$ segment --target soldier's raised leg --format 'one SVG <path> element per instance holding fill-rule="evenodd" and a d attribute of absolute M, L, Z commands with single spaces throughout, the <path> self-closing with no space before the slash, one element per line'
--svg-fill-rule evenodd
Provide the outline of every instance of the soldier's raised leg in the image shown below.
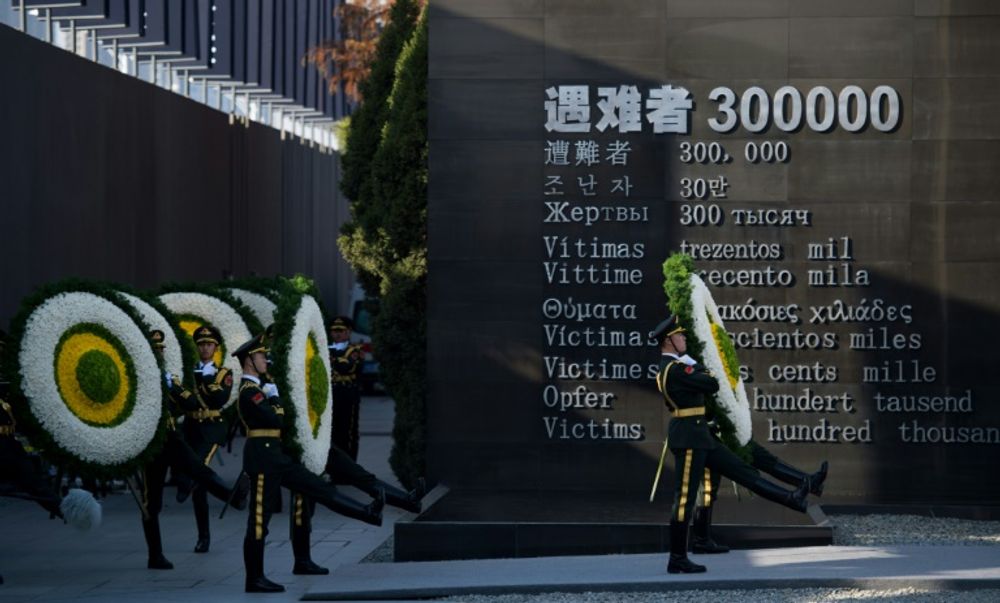
<path fill-rule="evenodd" d="M 812 474 L 808 474 L 791 465 L 786 463 L 755 441 L 751 440 L 749 446 L 752 456 L 752 465 L 756 468 L 787 484 L 799 486 L 808 479 L 810 492 L 818 497 L 822 495 L 825 481 L 828 470 L 828 463 L 823 461 L 819 470 Z"/>
<path fill-rule="evenodd" d="M 335 446 L 331 446 L 327 463 L 326 470 L 334 483 L 354 486 L 375 499 L 378 495 L 379 491 L 383 492 L 386 504 L 415 513 L 420 513 L 422 509 L 422 499 L 425 493 L 424 480 L 420 479 L 416 488 L 408 492 L 382 481 L 351 458 L 347 453 Z"/>
<path fill-rule="evenodd" d="M 746 463 L 727 448 L 723 446 L 719 446 L 709 452 L 705 462 L 705 466 L 741 485 L 765 499 L 799 512 L 805 512 L 807 507 L 806 501 L 809 491 L 809 484 L 807 479 L 797 489 L 788 490 L 761 477 L 758 471 Z"/>

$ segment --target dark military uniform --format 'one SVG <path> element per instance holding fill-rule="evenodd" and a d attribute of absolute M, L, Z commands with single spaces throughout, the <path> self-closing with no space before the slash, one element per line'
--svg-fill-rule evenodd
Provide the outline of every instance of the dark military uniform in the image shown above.
<path fill-rule="evenodd" d="M 222 409 L 229 400 L 233 385 L 232 371 L 211 362 L 200 364 L 194 371 L 194 394 L 192 403 L 184 407 L 185 415 L 182 435 L 203 464 L 208 465 L 221 445 L 225 443 L 228 430 L 228 425 L 222 416 Z M 198 541 L 194 552 L 208 552 L 210 539 L 209 513 L 206 492 L 198 488 L 191 489 L 191 483 L 181 478 L 179 482 L 178 497 L 182 501 L 190 491 L 198 532 Z M 221 334 L 215 326 L 205 325 L 195 330 L 194 337 L 195 344 L 205 342 L 221 345 Z"/>
<path fill-rule="evenodd" d="M 675 499 L 674 516 L 678 521 L 686 521 L 691 515 L 700 481 L 708 486 L 706 496 L 712 497 L 717 490 L 718 476 L 725 476 L 767 499 L 803 512 L 805 508 L 803 500 L 793 500 L 790 492 L 777 487 L 761 478 L 758 471 L 734 454 L 713 435 L 705 414 L 704 395 L 716 393 L 718 384 L 713 375 L 700 364 L 688 365 L 669 354 L 664 354 L 657 378 L 658 386 L 674 416 L 668 431 L 669 445 L 678 463 L 675 467 L 679 497 Z"/>
<path fill-rule="evenodd" d="M 61 517 L 60 506 L 61 499 L 34 460 L 15 437 L 16 423 L 11 406 L 5 399 L 8 395 L 6 382 L 0 385 L 0 482 L 8 483 L 30 496 L 41 506 L 55 516 Z"/>
<path fill-rule="evenodd" d="M 337 343 L 329 346 L 331 366 L 332 428 L 332 446 L 338 448 L 348 454 L 355 461 L 358 455 L 359 440 L 360 390 L 358 380 L 363 359 L 363 351 L 361 346 L 347 342 L 346 346 L 339 350 Z M 337 317 L 330 324 L 330 330 L 350 330 L 353 326 L 349 318 Z"/>
<path fill-rule="evenodd" d="M 340 514 L 376 525 L 381 525 L 381 499 L 367 506 L 343 495 L 331 484 L 327 483 L 287 455 L 282 448 L 281 442 L 284 414 L 280 398 L 276 395 L 267 397 L 258 378 L 244 374 L 238 401 L 239 416 L 247 431 L 243 466 L 250 479 L 251 491 L 247 531 L 244 543 L 244 557 L 248 591 L 268 589 L 268 585 L 277 586 L 264 578 L 263 560 L 265 539 L 270 516 L 280 504 L 280 487 L 285 487 L 319 503 Z M 242 358 L 265 351 L 262 335 L 242 346 L 236 353 Z"/>
<path fill-rule="evenodd" d="M 827 472 L 827 463 L 824 461 L 819 471 L 813 474 L 808 474 L 786 463 L 751 438 L 747 446 L 751 454 L 751 463 L 752 467 L 774 477 L 783 482 L 798 487 L 807 484 L 809 492 L 818 496 L 822 495 L 823 487 Z M 712 511 L 715 500 L 717 501 L 722 474 L 706 468 L 703 480 L 703 495 L 695 512 L 693 527 L 693 539 L 692 550 L 697 553 L 728 553 L 729 547 L 716 543 L 711 536 Z M 713 436 L 719 438 L 718 430 L 713 430 Z"/>
<path fill-rule="evenodd" d="M 333 446 L 330 451 L 326 471 L 334 483 L 353 486 L 376 499 L 384 497 L 385 503 L 414 513 L 420 513 L 422 509 L 422 498 L 424 494 L 424 484 L 422 479 L 415 490 L 406 492 L 379 479 L 354 460 L 345 452 Z M 300 574 L 325 574 L 329 571 L 314 564 L 310 556 L 310 544 L 311 518 L 314 504 L 298 494 L 292 493 L 292 512 L 290 516 L 290 535 L 295 561 L 293 573 Z"/>
<path fill-rule="evenodd" d="M 8 384 L 0 381 L 0 483 L 9 484 L 28 495 L 53 516 L 62 517 L 60 506 L 61 499 L 20 443 L 15 437 L 16 423 L 11 406 L 7 402 Z M 3 584 L 3 579 L 0 575 L 0 584 Z"/>
<path fill-rule="evenodd" d="M 713 474 L 721 474 L 767 499 L 800 511 L 805 511 L 805 490 L 790 492 L 762 479 L 756 469 L 748 465 L 721 443 L 712 433 L 706 413 L 705 397 L 718 391 L 719 385 L 714 375 L 702 365 L 687 357 L 680 357 L 675 354 L 663 352 L 656 380 L 657 386 L 673 416 L 668 428 L 668 445 L 675 459 L 675 492 L 671 518 L 671 560 L 667 571 L 674 572 L 704 571 L 704 567 L 693 564 L 686 558 L 688 530 L 700 483 L 706 487 L 704 496 L 709 500 L 718 485 L 718 478 L 713 483 Z M 685 332 L 674 316 L 657 325 L 650 337 L 662 341 L 671 335 Z"/>
<path fill-rule="evenodd" d="M 212 470 L 181 436 L 176 427 L 176 418 L 200 407 L 197 397 L 183 386 L 175 375 L 171 381 L 165 403 L 170 414 L 166 438 L 162 449 L 142 470 L 144 512 L 143 525 L 149 556 L 148 566 L 152 569 L 172 569 L 172 564 L 163 557 L 158 515 L 162 509 L 163 493 L 166 472 L 169 467 L 175 475 L 194 481 L 202 492 L 207 492 L 224 502 L 231 502 L 235 508 L 245 508 L 248 486 L 245 481 L 232 489 Z M 153 331 L 150 337 L 154 346 L 162 346 L 163 336 L 161 331 Z"/>
<path fill-rule="evenodd" d="M 675 495 L 672 518 L 678 522 L 687 523 L 692 514 L 702 476 L 714 472 L 724 474 L 740 484 L 758 479 L 757 472 L 743 462 L 712 435 L 706 418 L 704 396 L 713 394 L 718 391 L 719 385 L 713 374 L 700 364 L 688 364 L 673 355 L 663 353 L 657 378 L 657 384 L 673 417 L 668 428 L 669 447 L 675 458 Z"/>

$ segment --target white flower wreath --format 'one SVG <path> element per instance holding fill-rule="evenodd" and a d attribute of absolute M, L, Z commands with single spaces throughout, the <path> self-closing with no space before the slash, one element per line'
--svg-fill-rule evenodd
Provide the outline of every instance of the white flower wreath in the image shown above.
<path fill-rule="evenodd" d="M 265 296 L 248 290 L 237 288 L 228 288 L 227 290 L 236 298 L 248 307 L 264 328 L 269 327 L 274 321 L 274 313 L 276 309 L 276 304 Z"/>
<path fill-rule="evenodd" d="M 247 325 L 234 308 L 221 299 L 207 294 L 195 292 L 177 292 L 160 295 L 160 299 L 177 318 L 186 332 L 190 333 L 201 324 L 209 323 L 219 329 L 223 340 L 220 345 L 222 366 L 231 370 L 234 383 L 238 384 L 242 377 L 242 369 L 238 360 L 230 354 L 252 337 Z M 238 398 L 238 387 L 233 387 L 226 408 Z M 189 322 L 200 323 L 192 326 Z"/>
<path fill-rule="evenodd" d="M 183 376 L 184 368 L 183 357 L 180 344 L 173 329 L 167 319 L 151 305 L 139 297 L 123 292 L 119 292 L 149 326 L 164 333 L 164 348 L 163 353 L 164 369 L 179 377 Z"/>
<path fill-rule="evenodd" d="M 109 466 L 130 462 L 145 451 L 155 436 L 162 416 L 162 396 L 160 370 L 146 334 L 121 308 L 106 298 L 87 292 L 63 292 L 48 298 L 34 310 L 26 321 L 18 356 L 21 386 L 31 412 L 40 426 L 61 449 L 86 463 Z M 95 370 L 100 373 L 97 388 L 86 385 Z"/>
<path fill-rule="evenodd" d="M 332 397 L 329 385 L 331 371 L 325 325 L 322 313 L 315 299 L 308 295 L 303 295 L 295 314 L 288 351 L 288 357 L 285 364 L 288 368 L 287 382 L 290 388 L 289 397 L 295 409 L 295 438 L 302 448 L 301 461 L 306 468 L 315 473 L 322 473 L 326 464 L 331 442 Z M 309 390 L 323 397 L 317 400 L 310 400 Z"/>
<path fill-rule="evenodd" d="M 725 334 L 725 327 L 710 291 L 699 276 L 691 274 L 691 295 L 693 328 L 698 338 L 704 345 L 703 361 L 705 365 L 713 374 L 717 375 L 720 386 L 716 399 L 721 407 L 726 411 L 736 430 L 736 437 L 741 445 L 745 445 L 750 439 L 752 435 L 750 408 L 743 381 L 738 372 L 733 375 L 724 359 L 725 352 L 719 345 L 719 331 Z"/>

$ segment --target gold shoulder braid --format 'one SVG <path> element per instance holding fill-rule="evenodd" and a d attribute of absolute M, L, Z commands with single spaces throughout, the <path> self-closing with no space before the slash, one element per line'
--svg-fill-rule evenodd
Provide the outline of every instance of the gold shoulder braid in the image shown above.
<path fill-rule="evenodd" d="M 658 388 L 664 397 L 668 405 L 669 410 L 674 411 L 679 408 L 678 404 L 672 400 L 667 392 L 667 380 L 670 369 L 675 365 L 681 363 L 677 359 L 667 364 L 664 370 L 657 374 L 657 384 Z"/>

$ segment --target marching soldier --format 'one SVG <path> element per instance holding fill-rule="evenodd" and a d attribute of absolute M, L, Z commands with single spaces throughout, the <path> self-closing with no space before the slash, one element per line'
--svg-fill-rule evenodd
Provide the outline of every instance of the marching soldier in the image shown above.
<path fill-rule="evenodd" d="M 669 573 L 698 573 L 707 571 L 705 566 L 693 563 L 687 556 L 688 527 L 697 497 L 698 485 L 706 468 L 726 476 L 764 498 L 801 512 L 805 511 L 809 486 L 804 484 L 794 491 L 786 490 L 761 478 L 757 471 L 745 463 L 712 436 L 705 414 L 705 396 L 714 394 L 720 388 L 716 378 L 703 366 L 686 354 L 685 330 L 673 315 L 655 327 L 649 336 L 660 345 L 661 359 L 656 382 L 672 415 L 668 430 L 668 445 L 675 459 L 675 488 L 670 527 L 670 555 L 667 569 Z"/>
<path fill-rule="evenodd" d="M 244 470 L 250 477 L 252 492 L 246 536 L 244 542 L 244 559 L 246 571 L 245 592 L 284 592 L 284 587 L 267 579 L 264 574 L 264 547 L 268 524 L 273 511 L 280 503 L 280 487 L 285 487 L 319 503 L 338 513 L 375 525 L 381 525 L 383 500 L 378 498 L 367 506 L 341 494 L 336 488 L 291 459 L 282 449 L 281 436 L 284 420 L 284 412 L 277 386 L 272 383 L 263 383 L 261 378 L 267 371 L 267 349 L 264 342 L 264 335 L 260 334 L 244 344 L 232 354 L 242 362 L 243 374 L 238 402 L 239 415 L 248 433 L 244 451 Z"/>
<path fill-rule="evenodd" d="M 821 497 L 828 470 L 828 463 L 823 461 L 818 471 L 812 474 L 808 474 L 786 463 L 755 441 L 751 439 L 748 445 L 752 456 L 751 466 L 787 484 L 798 487 L 808 483 L 809 493 Z M 722 474 L 706 468 L 703 482 L 704 486 L 703 496 L 700 500 L 693 519 L 691 551 L 695 553 L 714 554 L 729 552 L 729 547 L 715 542 L 711 536 L 712 510 L 719 490 Z M 712 434 L 722 445 L 717 431 L 713 429 Z"/>
<path fill-rule="evenodd" d="M 194 372 L 195 389 L 194 394 L 195 404 L 185 410 L 183 429 L 184 438 L 204 465 L 209 465 L 220 445 L 224 444 L 228 431 L 228 427 L 220 412 L 229 399 L 233 384 L 232 371 L 215 363 L 215 354 L 222 340 L 219 330 L 208 323 L 195 330 L 193 337 L 198 349 L 199 363 Z M 178 480 L 177 501 L 182 502 L 191 495 L 198 532 L 194 553 L 206 553 L 210 546 L 209 512 L 206 492 L 193 486 L 190 480 L 182 478 Z"/>
<path fill-rule="evenodd" d="M 349 343 L 353 322 L 345 316 L 337 316 L 329 325 L 331 374 L 332 418 L 332 446 L 346 452 L 352 460 L 357 460 L 359 441 L 359 427 L 360 393 L 358 379 L 363 358 L 361 346 Z"/>
<path fill-rule="evenodd" d="M 221 501 L 230 503 L 237 509 L 245 508 L 249 485 L 248 479 L 240 479 L 231 490 L 178 433 L 174 418 L 201 408 L 201 400 L 183 386 L 176 376 L 165 371 L 164 377 L 168 390 L 167 408 L 170 414 L 166 439 L 162 450 L 144 469 L 141 474 L 143 490 L 141 500 L 143 516 L 143 527 L 148 549 L 148 569 L 172 569 L 173 565 L 163 554 L 158 516 L 162 508 L 164 482 L 167 469 L 171 468 L 178 477 L 182 475 L 189 480 L 194 480 L 200 491 L 210 493 Z M 153 330 L 149 335 L 154 350 L 158 357 L 162 356 L 164 336 L 163 331 Z"/>

